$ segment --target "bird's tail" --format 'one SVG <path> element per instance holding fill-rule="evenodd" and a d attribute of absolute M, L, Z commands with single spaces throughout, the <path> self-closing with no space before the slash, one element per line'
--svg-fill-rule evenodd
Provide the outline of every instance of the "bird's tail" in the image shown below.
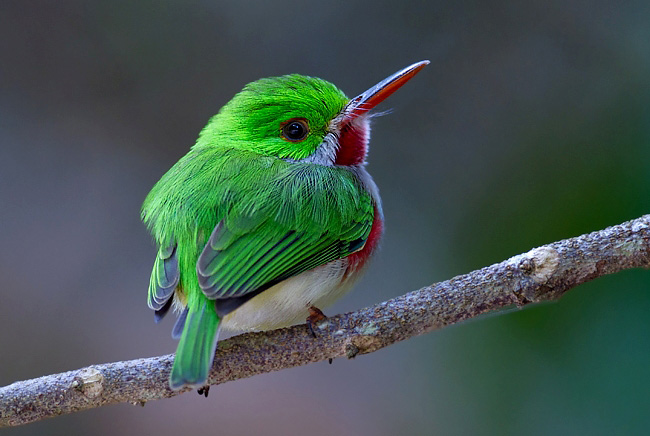
<path fill-rule="evenodd" d="M 214 302 L 202 297 L 197 309 L 190 307 L 177 349 L 170 377 L 169 383 L 172 390 L 178 390 L 187 386 L 201 387 L 206 384 L 208 376 L 214 357 L 217 343 L 218 329 L 220 320 L 216 313 Z"/>

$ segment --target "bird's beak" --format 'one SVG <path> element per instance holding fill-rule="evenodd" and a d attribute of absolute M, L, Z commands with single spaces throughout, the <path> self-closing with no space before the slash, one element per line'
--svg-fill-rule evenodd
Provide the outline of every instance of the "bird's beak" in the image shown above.
<path fill-rule="evenodd" d="M 342 116 L 339 124 L 345 124 L 349 122 L 353 119 L 371 110 L 402 86 L 413 77 L 422 69 L 431 62 L 424 60 L 413 64 L 397 72 L 378 83 L 353 99 L 351 99 L 341 113 Z"/>

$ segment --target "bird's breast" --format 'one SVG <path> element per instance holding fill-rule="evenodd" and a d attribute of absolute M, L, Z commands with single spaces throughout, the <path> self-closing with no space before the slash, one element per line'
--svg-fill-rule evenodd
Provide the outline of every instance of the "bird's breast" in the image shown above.
<path fill-rule="evenodd" d="M 243 331 L 265 330 L 283 327 L 304 322 L 309 314 L 308 307 L 313 306 L 324 309 L 348 292 L 364 272 L 368 260 L 376 249 L 382 233 L 383 225 L 380 214 L 376 213 L 368 239 L 362 249 L 342 259 L 335 260 L 285 280 L 262 292 L 233 312 L 225 316 L 222 325 L 226 330 Z"/>
<path fill-rule="evenodd" d="M 322 307 L 327 306 L 347 292 L 355 282 L 353 276 L 345 277 L 348 265 L 348 259 L 338 259 L 285 280 L 262 292 L 233 312 L 225 316 L 222 326 L 228 330 L 243 331 L 264 330 L 283 327 L 304 322 L 309 314 L 307 309 L 311 306 Z"/>

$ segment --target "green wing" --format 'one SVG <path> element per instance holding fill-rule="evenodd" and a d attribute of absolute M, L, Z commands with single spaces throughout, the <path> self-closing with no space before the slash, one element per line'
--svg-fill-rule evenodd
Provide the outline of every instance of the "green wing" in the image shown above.
<path fill-rule="evenodd" d="M 208 298 L 218 300 L 217 311 L 220 316 L 228 313 L 253 296 L 275 284 L 290 277 L 337 259 L 345 257 L 363 247 L 372 227 L 374 208 L 371 197 L 352 173 L 342 168 L 324 167 L 308 164 L 287 164 L 271 185 L 257 186 L 248 184 L 245 195 L 223 216 L 214 229 L 197 261 L 197 270 L 200 287 Z"/>

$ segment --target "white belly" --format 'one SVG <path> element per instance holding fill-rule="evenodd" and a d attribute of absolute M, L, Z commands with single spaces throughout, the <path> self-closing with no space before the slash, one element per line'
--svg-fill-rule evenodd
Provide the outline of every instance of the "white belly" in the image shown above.
<path fill-rule="evenodd" d="M 225 316 L 220 327 L 230 330 L 241 331 L 266 330 L 305 322 L 309 314 L 308 308 L 312 306 L 323 308 L 334 302 L 349 290 L 360 275 L 358 270 L 343 279 L 348 263 L 346 259 L 339 259 L 292 277 L 262 292 L 231 313 Z"/>

